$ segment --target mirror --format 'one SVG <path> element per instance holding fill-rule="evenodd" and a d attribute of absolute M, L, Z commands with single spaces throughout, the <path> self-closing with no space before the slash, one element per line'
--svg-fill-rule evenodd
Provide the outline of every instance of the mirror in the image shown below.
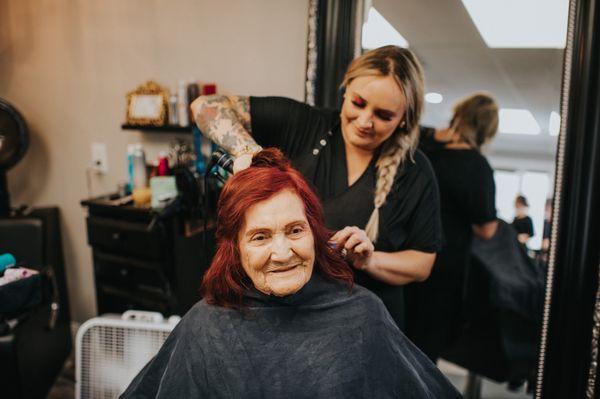
<path fill-rule="evenodd" d="M 528 398 L 533 396 L 537 373 L 550 238 L 558 137 L 561 129 L 561 88 L 563 84 L 563 63 L 567 38 L 569 0 L 556 0 L 544 2 L 480 2 L 473 0 L 453 0 L 446 2 L 425 2 L 418 0 L 367 0 L 352 2 L 363 12 L 347 12 L 347 23 L 356 18 L 355 29 L 346 34 L 338 33 L 339 43 L 349 44 L 354 56 L 384 45 L 393 44 L 408 48 L 417 55 L 424 68 L 426 101 L 421 125 L 440 132 L 450 126 L 454 104 L 475 92 L 486 92 L 496 100 L 499 108 L 499 133 L 481 151 L 493 169 L 496 213 L 503 231 L 511 231 L 512 238 L 505 241 L 473 239 L 470 260 L 464 268 L 463 289 L 458 322 L 454 324 L 456 335 L 443 349 L 437 365 L 466 397 Z M 331 1 L 328 8 L 320 6 L 320 11 L 330 13 L 316 19 L 326 26 L 317 29 L 316 53 L 326 59 L 328 46 L 334 43 L 326 27 L 332 25 Z M 311 64 L 311 45 L 309 36 L 309 65 L 307 77 L 308 94 L 330 91 L 341 82 L 330 83 L 314 73 L 320 69 Z M 346 65 L 331 63 L 320 68 L 344 70 Z M 442 203 L 442 218 L 445 228 L 449 218 Z M 442 200 L 450 194 L 441 192 Z"/>

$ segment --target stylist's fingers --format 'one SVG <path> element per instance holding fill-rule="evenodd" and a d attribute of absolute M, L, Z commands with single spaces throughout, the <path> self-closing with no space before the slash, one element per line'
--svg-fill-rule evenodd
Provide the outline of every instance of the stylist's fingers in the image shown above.
<path fill-rule="evenodd" d="M 346 240 L 345 248 L 349 250 L 361 242 L 370 242 L 370 240 L 367 235 L 365 231 L 356 227 L 350 227 L 349 229 L 350 233 L 350 237 L 349 235 L 347 242 Z"/>
<path fill-rule="evenodd" d="M 373 254 L 373 246 L 370 241 L 363 241 L 354 248 L 351 256 L 349 256 L 352 266 L 357 269 L 364 271 L 369 268 Z"/>
<path fill-rule="evenodd" d="M 344 245 L 344 247 L 348 252 L 352 251 L 356 252 L 355 248 L 357 245 L 362 243 L 363 241 L 362 237 L 355 233 L 352 233 L 346 241 Z"/>
<path fill-rule="evenodd" d="M 235 174 L 247 168 L 251 165 L 253 155 L 249 153 L 245 153 L 235 158 L 233 165 L 233 173 Z"/>
<path fill-rule="evenodd" d="M 331 241 L 335 243 L 335 247 L 340 251 L 344 249 L 347 251 L 353 247 L 356 243 L 349 247 L 347 245 L 347 241 L 354 235 L 361 231 L 358 227 L 354 226 L 348 226 L 343 229 L 339 231 L 332 237 Z"/>
<path fill-rule="evenodd" d="M 373 252 L 374 248 L 373 244 L 369 241 L 370 242 L 362 242 L 354 248 L 354 252 L 361 255 L 366 257 L 370 256 Z"/>
<path fill-rule="evenodd" d="M 330 238 L 330 242 L 334 242 L 338 248 L 342 247 L 353 232 L 353 228 L 348 226 L 338 231 Z"/>

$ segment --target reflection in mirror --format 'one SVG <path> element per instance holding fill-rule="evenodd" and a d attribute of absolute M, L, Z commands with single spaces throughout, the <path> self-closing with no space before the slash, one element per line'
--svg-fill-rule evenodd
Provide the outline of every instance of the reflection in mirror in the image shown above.
<path fill-rule="evenodd" d="M 557 138 L 560 128 L 560 94 L 568 8 L 568 0 L 479 2 L 474 0 L 455 0 L 444 2 L 373 0 L 365 2 L 361 41 L 363 52 L 388 44 L 407 47 L 417 55 L 424 67 L 426 86 L 426 105 L 422 123 L 420 147 L 430 159 L 440 187 L 445 246 L 439 255 L 431 277 L 424 283 L 413 284 L 407 291 L 407 335 L 431 357 L 466 397 L 531 398 L 536 373 L 549 242 Z M 485 97 L 468 97 L 483 92 Z"/>

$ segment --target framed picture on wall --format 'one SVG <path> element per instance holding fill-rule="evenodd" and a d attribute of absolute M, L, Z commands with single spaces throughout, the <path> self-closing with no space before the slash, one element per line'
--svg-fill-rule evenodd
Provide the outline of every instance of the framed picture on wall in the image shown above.
<path fill-rule="evenodd" d="M 149 81 L 126 95 L 127 100 L 126 123 L 130 125 L 144 125 L 161 126 L 166 124 L 167 120 L 167 103 L 168 99 L 167 92 L 155 82 Z"/>

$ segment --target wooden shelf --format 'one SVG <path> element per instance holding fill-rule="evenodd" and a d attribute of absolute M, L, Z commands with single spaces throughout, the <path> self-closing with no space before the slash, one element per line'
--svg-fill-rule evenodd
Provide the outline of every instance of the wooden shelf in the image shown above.
<path fill-rule="evenodd" d="M 161 126 L 143 125 L 136 125 L 122 124 L 121 127 L 124 130 L 132 130 L 162 132 L 185 133 L 190 133 L 192 130 L 192 126 L 183 127 L 178 125 L 165 125 Z"/>

